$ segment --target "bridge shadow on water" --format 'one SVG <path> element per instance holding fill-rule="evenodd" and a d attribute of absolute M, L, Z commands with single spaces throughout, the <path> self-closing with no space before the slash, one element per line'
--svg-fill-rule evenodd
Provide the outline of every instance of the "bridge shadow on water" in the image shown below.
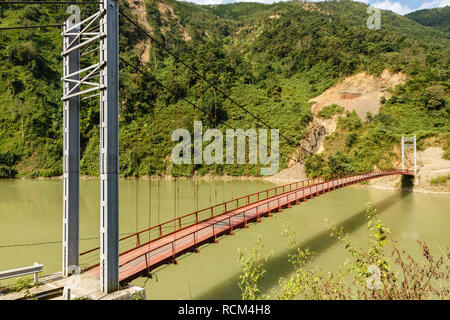
<path fill-rule="evenodd" d="M 280 276 L 286 278 L 294 271 L 293 267 L 288 260 L 288 254 L 295 254 L 295 249 L 287 249 L 272 256 L 265 265 L 266 273 L 260 283 L 260 288 L 262 292 L 268 292 L 274 286 L 278 284 Z M 238 285 L 239 273 L 236 273 L 207 292 L 196 297 L 193 299 L 214 299 L 218 300 L 227 299 L 241 299 L 241 294 Z M 303 247 L 308 248 L 318 256 L 338 241 L 330 236 L 328 230 L 324 230 L 316 235 L 303 241 Z M 344 231 L 349 234 L 367 223 L 366 212 L 366 207 L 354 215 L 337 224 L 338 227 L 342 227 Z M 411 193 L 402 191 L 391 196 L 375 204 L 372 204 L 372 207 L 377 209 L 376 213 L 378 216 L 403 198 L 408 196 Z"/>

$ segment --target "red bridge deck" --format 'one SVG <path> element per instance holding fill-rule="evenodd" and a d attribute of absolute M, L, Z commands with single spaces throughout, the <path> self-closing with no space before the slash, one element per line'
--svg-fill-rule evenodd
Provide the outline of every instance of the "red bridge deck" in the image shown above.
<path fill-rule="evenodd" d="M 327 192 L 346 186 L 379 177 L 398 174 L 407 175 L 414 175 L 409 171 L 385 171 L 362 174 L 334 177 L 326 181 L 315 179 L 310 179 L 266 190 L 239 198 L 174 219 L 123 238 L 119 240 L 120 246 L 130 241 L 136 241 L 132 248 L 121 252 L 119 258 L 119 282 L 127 282 L 146 274 L 151 270 L 164 263 L 177 263 L 175 258 L 189 251 L 196 251 L 199 246 L 208 242 L 216 242 L 221 235 L 232 233 L 235 228 L 247 227 L 249 222 L 259 221 L 261 217 L 269 215 L 274 212 L 279 212 L 283 208 L 303 202 Z M 99 267 L 98 263 L 88 268 L 89 272 L 99 277 Z M 81 254 L 81 256 L 98 252 L 99 248 L 95 248 Z M 147 241 L 141 242 L 146 237 Z M 156 235 L 152 238 L 152 233 Z"/>

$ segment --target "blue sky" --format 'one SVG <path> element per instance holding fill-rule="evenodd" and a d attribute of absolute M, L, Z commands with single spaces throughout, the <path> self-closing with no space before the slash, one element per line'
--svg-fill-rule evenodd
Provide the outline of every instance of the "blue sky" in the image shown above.
<path fill-rule="evenodd" d="M 403 15 L 416 10 L 423 9 L 427 9 L 431 8 L 442 7 L 450 5 L 450 0 L 353 0 L 356 1 L 363 2 L 382 9 L 390 10 L 399 14 Z M 193 2 L 199 4 L 218 4 L 238 2 L 252 2 L 271 3 L 280 1 L 284 0 L 188 0 L 189 2 Z M 321 1 L 322 0 L 309 0 L 313 2 Z"/>
<path fill-rule="evenodd" d="M 412 11 L 423 9 L 427 9 L 431 8 L 442 7 L 450 5 L 450 0 L 371 0 L 367 1 L 360 1 L 382 9 L 389 10 L 393 11 L 399 14 L 406 14 Z"/>

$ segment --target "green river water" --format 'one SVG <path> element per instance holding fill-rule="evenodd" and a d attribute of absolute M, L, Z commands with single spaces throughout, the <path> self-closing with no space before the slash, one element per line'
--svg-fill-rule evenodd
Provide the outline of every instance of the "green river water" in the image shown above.
<path fill-rule="evenodd" d="M 278 282 L 279 277 L 287 277 L 293 270 L 286 258 L 289 252 L 286 239 L 282 235 L 281 221 L 295 226 L 298 239 L 318 254 L 313 263 L 327 270 L 336 271 L 346 258 L 346 253 L 341 245 L 329 237 L 324 228 L 327 219 L 340 225 L 350 234 L 352 240 L 364 242 L 367 235 L 365 211 L 368 201 L 378 210 L 379 216 L 392 231 L 391 238 L 399 241 L 399 246 L 418 256 L 416 240 L 426 240 L 434 252 L 443 253 L 446 246 L 450 244 L 450 197 L 446 195 L 395 192 L 356 186 L 344 188 L 321 196 L 265 219 L 260 224 L 252 223 L 250 228 L 237 230 L 234 236 L 225 236 L 219 239 L 219 243 L 201 246 L 199 254 L 190 253 L 178 258 L 178 265 L 166 265 L 154 270 L 154 279 L 139 278 L 132 283 L 146 287 L 148 299 L 240 299 L 240 294 L 237 282 L 239 275 L 237 248 L 250 249 L 254 246 L 257 235 L 261 236 L 267 251 L 273 251 L 262 285 L 264 291 L 269 292 Z M 30 265 L 35 262 L 44 263 L 44 275 L 61 270 L 62 184 L 60 180 L 0 180 L 0 271 Z M 174 196 L 175 184 L 173 180 L 162 180 L 156 181 L 129 179 L 120 179 L 120 234 L 127 234 L 190 212 L 195 209 L 194 192 L 194 182 L 190 180 L 179 180 L 179 210 L 174 210 Z M 81 180 L 80 213 L 80 251 L 86 250 L 99 245 L 99 180 Z M 270 188 L 273 184 L 260 181 L 218 181 L 214 182 L 199 180 L 199 209 L 241 195 Z"/>

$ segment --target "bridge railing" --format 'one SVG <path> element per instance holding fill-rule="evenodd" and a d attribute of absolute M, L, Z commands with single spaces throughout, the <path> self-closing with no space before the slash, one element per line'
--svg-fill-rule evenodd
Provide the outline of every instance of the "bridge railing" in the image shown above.
<path fill-rule="evenodd" d="M 34 276 L 34 283 L 37 284 L 39 278 L 38 274 L 42 272 L 43 270 L 43 264 L 39 264 L 35 261 L 34 265 L 26 267 L 15 269 L 3 271 L 0 272 L 0 280 L 2 280 L 10 278 L 19 277 L 31 274 L 35 275 Z"/>
<path fill-rule="evenodd" d="M 119 239 L 119 251 L 121 252 L 131 246 L 135 243 L 135 247 L 146 241 L 168 235 L 203 221 L 247 205 L 300 188 L 319 183 L 320 178 L 312 178 L 279 186 L 278 186 L 251 194 L 234 199 L 206 208 L 175 218 L 154 226 L 126 236 Z M 97 247 L 81 253 L 80 257 L 98 251 L 101 247 Z"/>
<path fill-rule="evenodd" d="M 158 255 L 167 256 L 163 259 L 171 259 L 175 260 L 177 254 L 179 254 L 180 247 L 184 250 L 187 248 L 196 247 L 202 243 L 201 235 L 204 230 L 208 229 L 215 239 L 217 233 L 223 232 L 224 225 L 229 230 L 233 231 L 233 220 L 236 221 L 237 217 L 240 216 L 240 224 L 246 224 L 249 214 L 253 212 L 253 218 L 260 219 L 258 212 L 266 211 L 275 209 L 290 202 L 299 197 L 297 193 L 302 192 L 302 196 L 314 194 L 326 188 L 356 183 L 367 179 L 374 176 L 393 174 L 389 172 L 375 171 L 377 172 L 362 172 L 329 176 L 327 180 L 311 180 L 317 183 L 308 184 L 302 188 L 292 189 L 281 194 L 281 201 L 279 196 L 272 203 L 268 202 L 258 205 L 256 200 L 253 205 L 246 209 L 232 212 L 228 215 L 224 215 L 197 227 L 194 231 L 180 237 L 174 237 L 167 241 L 151 247 L 151 242 L 145 243 L 123 253 L 124 254 L 131 251 L 149 245 L 149 251 L 136 256 L 131 260 L 126 262 L 120 266 L 126 265 L 130 263 L 130 268 L 136 268 L 136 262 L 141 258 L 145 259 L 146 270 L 150 270 L 151 262 L 151 252 L 158 252 Z M 185 245 L 179 243 L 181 243 L 188 243 Z"/>
<path fill-rule="evenodd" d="M 202 238 L 202 232 L 209 229 L 209 236 L 215 240 L 217 233 L 224 233 L 224 227 L 232 232 L 237 220 L 238 218 L 238 224 L 244 224 L 245 227 L 253 212 L 253 220 L 255 217 L 255 210 L 257 221 L 260 217 L 258 212 L 276 209 L 296 199 L 310 195 L 337 186 L 344 186 L 364 181 L 371 178 L 390 175 L 399 173 L 403 174 L 406 173 L 395 170 L 388 171 L 362 172 L 332 176 L 327 177 L 327 180 L 285 193 L 279 197 L 274 198 L 272 202 L 269 200 L 260 205 L 254 204 L 242 210 L 234 211 L 228 215 L 224 215 L 213 220 L 209 220 L 208 224 L 200 225 L 193 231 L 180 237 L 175 237 L 168 239 L 169 241 L 157 244 L 153 242 L 136 247 L 135 249 L 141 248 L 148 245 L 148 251 L 137 255 L 125 261 L 121 265 L 121 272 L 127 273 L 130 278 L 136 277 L 143 273 L 150 271 L 154 264 L 162 263 L 168 260 L 175 260 L 177 255 L 193 247 L 197 248 L 206 239 Z M 141 266 L 145 261 L 145 269 Z M 157 256 L 152 258 L 152 253 Z M 135 262 L 140 260 L 140 264 Z"/>
<path fill-rule="evenodd" d="M 336 174 L 325 177 L 319 177 L 307 179 L 268 189 L 244 196 L 234 199 L 203 209 L 175 218 L 132 234 L 126 236 L 119 239 L 119 249 L 120 255 L 124 254 L 137 247 L 164 236 L 168 236 L 181 230 L 215 217 L 257 202 L 288 193 L 294 190 L 312 186 L 316 186 L 321 183 L 330 182 L 334 180 L 343 179 L 362 174 L 375 175 L 381 174 L 386 175 L 398 171 L 396 169 L 391 171 L 356 172 Z M 97 247 L 79 254 L 83 256 L 99 251 L 100 247 Z M 92 258 L 97 260 L 97 257 Z"/>

